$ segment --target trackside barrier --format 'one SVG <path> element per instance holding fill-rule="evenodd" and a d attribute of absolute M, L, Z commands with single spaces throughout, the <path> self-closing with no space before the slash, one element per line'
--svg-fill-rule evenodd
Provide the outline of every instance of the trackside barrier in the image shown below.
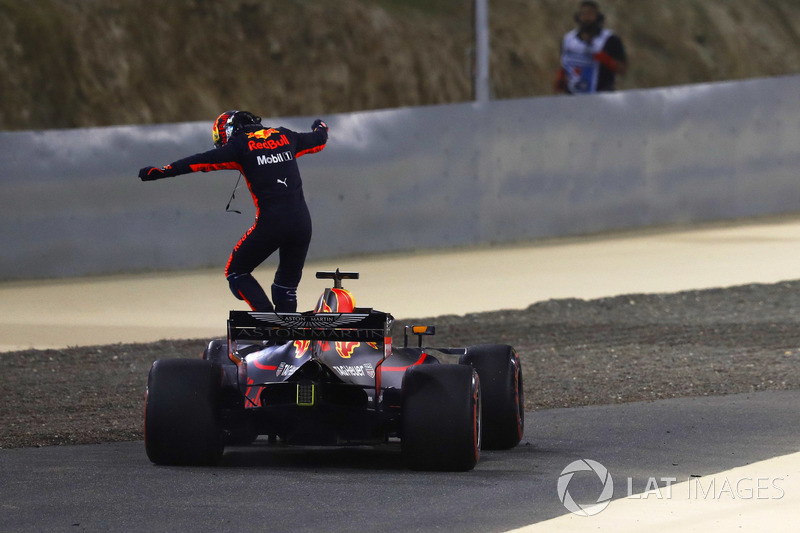
<path fill-rule="evenodd" d="M 315 229 L 309 258 L 519 241 L 676 223 L 687 223 L 798 211 L 800 154 L 800 76 L 783 77 L 577 97 L 550 97 L 385 110 L 325 116 L 332 132 L 327 149 L 299 160 Z M 211 147 L 210 121 L 165 125 L 0 133 L 0 244 L 3 248 L 0 280 L 223 266 L 232 247 L 252 222 L 253 210 L 246 186 L 241 186 L 232 205 L 244 215 L 224 212 L 238 174 L 232 171 L 195 174 L 144 184 L 135 175 L 144 164 L 160 165 Z M 284 125 L 297 130 L 308 130 L 314 117 L 264 120 L 265 125 Z"/>

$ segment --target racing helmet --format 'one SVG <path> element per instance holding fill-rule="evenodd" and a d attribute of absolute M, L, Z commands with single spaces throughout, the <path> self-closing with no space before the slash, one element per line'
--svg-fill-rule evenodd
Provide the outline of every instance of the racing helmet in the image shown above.
<path fill-rule="evenodd" d="M 213 125 L 212 130 L 212 137 L 215 147 L 219 148 L 225 145 L 231 137 L 234 128 L 233 119 L 237 111 L 232 109 L 231 111 L 227 111 L 218 116 Z"/>
<path fill-rule="evenodd" d="M 341 288 L 326 288 L 324 292 L 320 297 L 315 307 L 314 313 L 352 313 L 355 307 L 355 300 L 353 295 L 348 290 Z"/>
<path fill-rule="evenodd" d="M 216 119 L 212 128 L 212 137 L 215 147 L 219 148 L 223 146 L 230 140 L 231 136 L 247 125 L 257 125 L 261 123 L 261 117 L 257 116 L 250 112 L 246 111 L 231 110 L 223 113 Z"/>

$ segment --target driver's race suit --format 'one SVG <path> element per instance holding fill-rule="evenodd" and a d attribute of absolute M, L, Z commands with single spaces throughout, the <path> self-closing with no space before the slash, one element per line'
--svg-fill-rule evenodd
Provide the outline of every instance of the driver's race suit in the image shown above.
<path fill-rule="evenodd" d="M 225 274 L 236 297 L 245 301 L 253 310 L 291 312 L 297 310 L 296 291 L 299 284 L 312 233 L 311 218 L 304 198 L 302 182 L 296 158 L 323 150 L 328 138 L 327 128 L 323 127 L 307 133 L 299 133 L 282 127 L 272 128 L 257 124 L 246 126 L 232 136 L 224 146 L 178 160 L 168 166 L 174 174 L 228 169 L 239 170 L 245 178 L 256 207 L 255 222 L 235 246 L 227 263 Z M 252 271 L 276 250 L 279 250 L 279 263 L 272 288 L 274 307 L 259 284 L 251 275 Z"/>

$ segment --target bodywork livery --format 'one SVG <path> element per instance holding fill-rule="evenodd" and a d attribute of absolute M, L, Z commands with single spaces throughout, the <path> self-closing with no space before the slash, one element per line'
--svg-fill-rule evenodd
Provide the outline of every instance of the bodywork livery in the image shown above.
<path fill-rule="evenodd" d="M 378 444 L 400 438 L 404 457 L 411 468 L 465 470 L 475 467 L 483 443 L 498 448 L 515 446 L 522 436 L 524 408 L 522 400 L 522 375 L 518 356 L 511 346 L 485 345 L 462 348 L 423 348 L 422 337 L 436 332 L 433 326 L 405 326 L 403 347 L 392 345 L 391 327 L 394 318 L 387 312 L 355 307 L 352 295 L 341 286 L 342 279 L 356 279 L 358 273 L 318 272 L 317 277 L 334 279 L 334 287 L 325 290 L 313 312 L 293 313 L 230 311 L 227 339 L 211 340 L 200 361 L 164 364 L 193 367 L 182 376 L 197 372 L 198 385 L 191 390 L 202 389 L 207 398 L 195 407 L 175 387 L 168 368 L 160 369 L 156 360 L 148 384 L 145 439 L 150 458 L 158 464 L 213 462 L 219 459 L 225 446 L 248 444 L 260 435 L 292 445 L 333 445 Z M 193 413 L 180 414 L 173 406 L 178 402 L 184 411 L 204 411 L 204 432 L 187 438 L 211 439 L 214 445 L 197 452 L 161 414 L 168 412 L 175 420 Z M 458 355 L 460 364 L 441 364 L 443 354 Z M 419 336 L 417 346 L 408 347 L 410 334 Z M 160 429 L 149 431 L 148 415 Z M 150 401 L 151 389 L 162 391 Z M 498 422 L 500 429 L 486 434 Z"/>

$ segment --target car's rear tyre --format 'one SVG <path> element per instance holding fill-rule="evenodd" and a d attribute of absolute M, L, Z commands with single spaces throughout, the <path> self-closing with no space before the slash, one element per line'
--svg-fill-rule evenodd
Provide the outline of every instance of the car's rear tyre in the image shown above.
<path fill-rule="evenodd" d="M 468 365 L 476 369 L 481 379 L 483 399 L 483 429 L 482 444 L 484 449 L 508 449 L 516 446 L 522 438 L 524 430 L 524 406 L 523 379 L 519 357 L 512 346 L 487 344 L 467 347 L 465 354 L 460 357 L 459 364 Z"/>
<path fill-rule="evenodd" d="M 222 456 L 224 445 L 219 420 L 218 403 L 221 374 L 220 366 L 209 361 L 193 359 L 167 359 L 155 361 L 149 373 L 146 398 L 144 436 L 147 457 L 153 462 L 162 465 L 208 465 L 217 463 Z"/>
<path fill-rule="evenodd" d="M 411 367 L 405 372 L 402 386 L 403 396 L 401 432 L 401 448 L 404 459 L 408 467 L 415 470 L 467 471 L 473 469 L 478 461 L 481 447 L 481 424 L 482 418 L 480 377 L 471 367 L 457 365 L 420 365 Z"/>

